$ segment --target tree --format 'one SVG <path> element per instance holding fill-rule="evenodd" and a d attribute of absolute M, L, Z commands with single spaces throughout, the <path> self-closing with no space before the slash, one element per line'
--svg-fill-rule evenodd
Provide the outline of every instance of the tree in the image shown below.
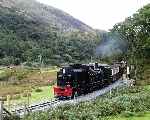
<path fill-rule="evenodd" d="M 135 71 L 137 71 L 134 75 L 138 77 L 140 77 L 143 72 L 144 65 L 150 58 L 149 52 L 150 50 L 149 48 L 150 44 L 149 39 L 150 41 L 150 3 L 139 10 L 138 11 L 138 12 L 133 15 L 134 16 L 129 17 L 123 22 L 116 24 L 111 31 L 114 32 L 116 31 L 120 33 L 123 37 L 126 42 L 127 42 L 128 46 L 128 50 L 126 55 L 128 62 L 134 65 L 135 67 Z M 137 76 L 138 75 L 140 76 Z"/>

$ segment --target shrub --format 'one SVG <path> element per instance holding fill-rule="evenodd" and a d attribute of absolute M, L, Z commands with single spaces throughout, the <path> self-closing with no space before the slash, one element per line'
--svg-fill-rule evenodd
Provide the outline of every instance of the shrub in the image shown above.
<path fill-rule="evenodd" d="M 37 92 L 42 92 L 43 90 L 39 88 L 38 88 L 34 91 Z"/>
<path fill-rule="evenodd" d="M 120 90 L 119 90 L 118 94 L 114 93 L 115 89 L 112 93 L 114 97 L 108 98 L 107 95 L 102 97 L 97 98 L 95 101 L 87 102 L 80 103 L 75 106 L 71 105 L 67 105 L 61 106 L 52 111 L 51 109 L 49 112 L 38 113 L 38 116 L 41 116 L 41 118 L 46 118 L 43 120 L 50 120 L 48 119 L 57 120 L 63 120 L 61 119 L 70 120 L 85 120 L 100 119 L 104 118 L 108 116 L 115 115 L 122 113 L 122 115 L 126 117 L 130 117 L 135 116 L 135 113 L 140 112 L 142 112 L 150 110 L 150 95 L 148 90 L 147 92 L 142 88 L 140 88 L 136 87 L 138 88 L 133 88 L 133 90 L 128 89 Z M 27 120 L 31 120 L 29 119 L 24 119 Z M 33 117 L 31 116 L 30 116 L 31 118 Z"/>
<path fill-rule="evenodd" d="M 19 116 L 4 116 L 3 120 L 21 120 Z"/>

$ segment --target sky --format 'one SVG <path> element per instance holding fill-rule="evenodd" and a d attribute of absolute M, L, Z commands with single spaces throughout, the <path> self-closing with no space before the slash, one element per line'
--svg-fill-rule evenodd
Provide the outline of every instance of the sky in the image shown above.
<path fill-rule="evenodd" d="M 147 4 L 150 3 L 150 0 L 36 0 L 38 1 L 45 4 L 55 7 L 64 11 L 88 25 L 96 29 L 98 29 L 107 30 L 112 28 L 114 24 L 115 24 L 124 20 L 125 18 L 130 16 L 138 10 L 138 9 Z"/>

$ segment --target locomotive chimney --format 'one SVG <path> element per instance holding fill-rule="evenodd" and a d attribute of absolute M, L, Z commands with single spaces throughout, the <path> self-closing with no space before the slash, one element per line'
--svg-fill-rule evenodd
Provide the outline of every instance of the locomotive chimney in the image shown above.
<path fill-rule="evenodd" d="M 95 65 L 95 69 L 99 68 L 98 67 L 98 63 L 96 61 Z"/>

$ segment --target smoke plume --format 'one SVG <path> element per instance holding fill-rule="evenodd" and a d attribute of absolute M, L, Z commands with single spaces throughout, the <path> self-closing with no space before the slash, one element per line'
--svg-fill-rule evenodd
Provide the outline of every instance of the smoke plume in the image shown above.
<path fill-rule="evenodd" d="M 95 54 L 97 55 L 95 56 L 103 57 L 101 58 L 108 57 L 115 55 L 120 54 L 125 52 L 127 47 L 126 41 L 124 40 L 117 34 L 118 35 L 113 35 L 105 37 L 105 40 L 102 40 L 102 41 L 99 46 L 97 46 Z"/>

